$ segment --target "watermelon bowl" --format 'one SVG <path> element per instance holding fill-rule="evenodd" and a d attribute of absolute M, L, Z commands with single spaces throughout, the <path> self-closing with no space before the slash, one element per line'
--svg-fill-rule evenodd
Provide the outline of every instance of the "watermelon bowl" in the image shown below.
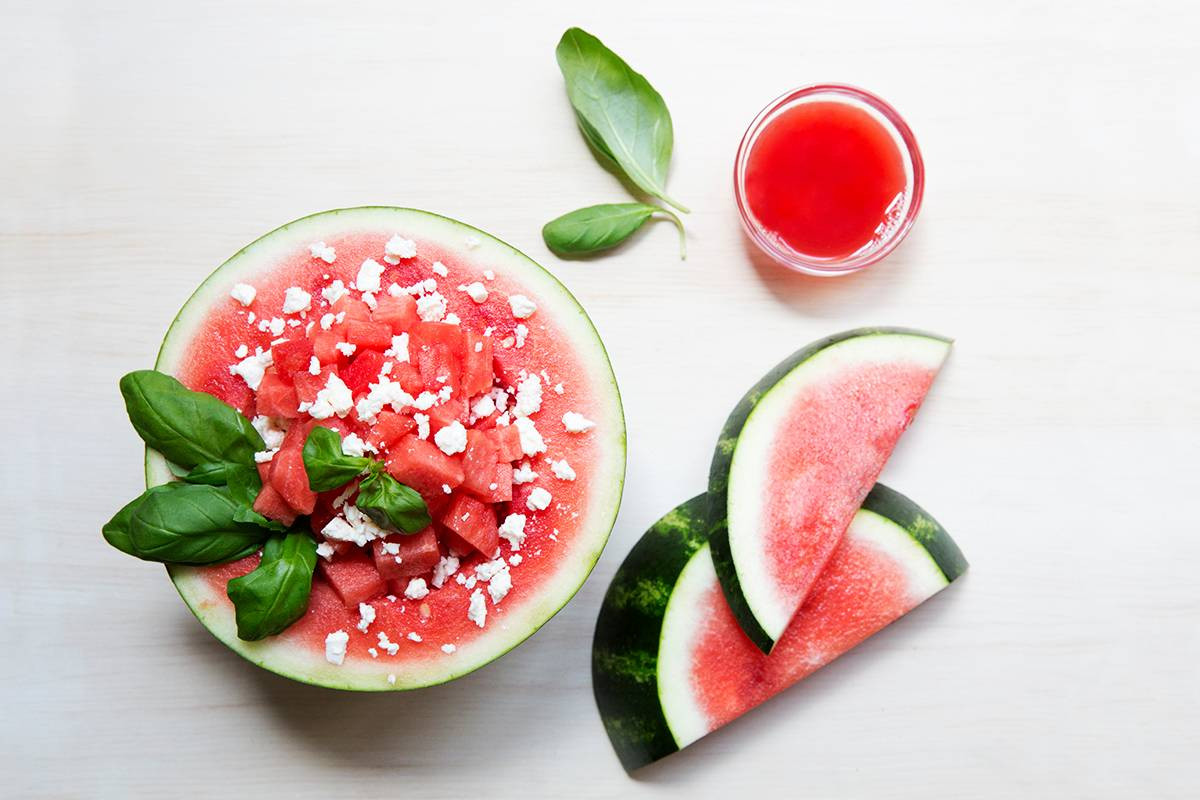
<path fill-rule="evenodd" d="M 251 641 L 241 639 L 226 584 L 256 568 L 260 554 L 210 566 L 167 565 L 168 575 L 192 613 L 219 641 L 255 665 L 296 681 L 354 692 L 408 690 L 444 683 L 484 666 L 523 642 L 567 603 L 587 578 L 607 541 L 620 504 L 625 470 L 625 425 L 617 384 L 603 344 L 583 308 L 560 282 L 523 253 L 478 229 L 433 213 L 398 207 L 362 207 L 315 213 L 272 231 L 235 254 L 206 279 L 184 305 L 166 333 L 155 367 L 194 391 L 210 393 L 252 419 L 274 451 L 258 466 L 264 485 L 253 508 L 274 519 L 309 519 L 319 556 L 305 613 L 279 634 Z M 286 431 L 308 430 L 324 424 L 365 447 L 423 495 L 434 524 L 420 534 L 357 543 L 322 537 L 331 520 L 350 515 L 345 500 L 295 484 L 300 451 Z M 435 387 L 449 377 L 463 397 L 419 412 L 361 417 L 362 407 L 315 421 L 314 391 L 338 384 L 361 402 L 373 389 L 382 374 Z M 173 480 L 171 465 L 156 451 L 147 448 L 144 471 L 148 488 Z M 397 333 L 412 356 L 397 358 Z"/>

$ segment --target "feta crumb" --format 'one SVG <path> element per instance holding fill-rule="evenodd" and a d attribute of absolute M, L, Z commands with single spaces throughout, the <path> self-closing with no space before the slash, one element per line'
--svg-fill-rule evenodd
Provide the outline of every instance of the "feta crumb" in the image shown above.
<path fill-rule="evenodd" d="M 460 325 L 461 321 L 460 317 L 454 313 L 447 313 L 443 321 L 446 324 Z"/>
<path fill-rule="evenodd" d="M 511 573 L 506 569 L 496 574 L 489 582 L 487 589 L 494 605 L 499 604 L 512 588 Z"/>
<path fill-rule="evenodd" d="M 436 292 L 423 296 L 417 300 L 417 309 L 419 317 L 424 321 L 429 322 L 438 322 L 443 320 L 445 316 L 447 308 L 447 301 L 441 294 Z"/>
<path fill-rule="evenodd" d="M 317 555 L 327 561 L 331 560 L 335 552 L 333 547 L 329 542 L 324 541 L 317 543 L 316 550 Z"/>
<path fill-rule="evenodd" d="M 248 325 L 253 325 L 255 321 L 255 313 L 251 311 L 252 312 L 248 312 L 246 321 Z"/>
<path fill-rule="evenodd" d="M 391 263 L 398 263 L 400 259 L 409 259 L 415 257 L 417 253 L 415 241 L 394 234 L 385 245 L 385 259 Z"/>
<path fill-rule="evenodd" d="M 362 295 L 362 300 L 368 307 L 372 311 L 376 310 L 378 306 L 378 303 L 373 293 L 365 292 Z"/>
<path fill-rule="evenodd" d="M 388 655 L 395 656 L 399 649 L 399 644 L 395 642 L 391 642 L 385 632 L 379 631 L 377 635 L 378 646 L 387 651 Z"/>
<path fill-rule="evenodd" d="M 342 439 L 341 448 L 344 455 L 355 457 L 364 457 L 366 443 L 355 433 L 350 433 Z"/>
<path fill-rule="evenodd" d="M 441 277 L 448 277 L 448 269 L 441 261 L 434 261 L 431 268 L 434 273 Z"/>
<path fill-rule="evenodd" d="M 278 449 L 281 445 L 286 433 L 283 429 L 279 428 L 268 416 L 258 415 L 251 419 L 251 424 L 263 439 L 267 449 Z"/>
<path fill-rule="evenodd" d="M 595 423 L 585 417 L 581 414 L 574 412 L 568 412 L 563 415 L 562 420 L 564 427 L 567 432 L 575 433 L 584 432 L 594 427 Z"/>
<path fill-rule="evenodd" d="M 338 630 L 328 634 L 325 640 L 325 657 L 328 662 L 339 666 L 343 664 L 347 649 L 349 634 L 343 630 Z"/>
<path fill-rule="evenodd" d="M 487 280 L 492 281 L 495 279 L 495 275 L 492 270 L 488 269 L 489 270 L 484 270 L 483 275 Z"/>
<path fill-rule="evenodd" d="M 361 631 L 366 633 L 370 624 L 376 619 L 376 612 L 373 606 L 360 602 L 358 607 L 360 619 L 356 627 Z"/>
<path fill-rule="evenodd" d="M 326 419 L 332 416 L 345 417 L 354 407 L 352 393 L 338 375 L 330 373 L 327 379 L 326 387 L 319 391 L 308 412 L 314 419 Z"/>
<path fill-rule="evenodd" d="M 422 637 L 418 633 L 414 632 L 409 632 L 406 637 L 411 641 L 418 643 L 422 642 Z"/>
<path fill-rule="evenodd" d="M 482 590 L 476 588 L 471 596 L 467 615 L 469 620 L 475 623 L 478 627 L 483 628 L 486 622 L 487 609 Z"/>
<path fill-rule="evenodd" d="M 473 234 L 468 234 L 464 240 L 465 246 L 469 249 L 474 250 L 480 246 L 482 242 L 478 236 Z"/>
<path fill-rule="evenodd" d="M 335 279 L 329 286 L 322 289 L 322 296 L 325 301 L 332 305 L 349 293 L 341 279 Z"/>
<path fill-rule="evenodd" d="M 495 403 L 490 395 L 482 395 L 471 407 L 471 412 L 474 417 L 478 419 L 486 418 L 496 411 Z"/>
<path fill-rule="evenodd" d="M 397 676 L 393 673 L 389 673 L 387 677 L 387 682 L 391 685 L 395 685 L 397 680 Z"/>
<path fill-rule="evenodd" d="M 447 643 L 442 645 L 441 648 L 442 651 L 447 654 L 453 654 L 456 650 L 456 645 Z"/>
<path fill-rule="evenodd" d="M 531 492 L 527 499 L 526 507 L 532 510 L 545 510 L 550 504 L 552 500 L 551 494 L 545 489 L 541 487 L 536 487 Z"/>
<path fill-rule="evenodd" d="M 286 288 L 283 309 L 283 313 L 287 314 L 298 313 L 302 311 L 307 311 L 311 305 L 311 294 L 298 287 L 293 287 Z"/>
<path fill-rule="evenodd" d="M 533 315 L 537 309 L 536 304 L 525 295 L 509 295 L 509 304 L 514 318 L 519 319 L 526 319 Z"/>
<path fill-rule="evenodd" d="M 353 355 L 356 350 L 356 345 L 346 342 L 339 342 L 335 344 L 335 348 L 344 356 L 348 357 Z"/>
<path fill-rule="evenodd" d="M 381 546 L 384 553 L 395 556 L 399 554 L 400 550 L 399 543 L 395 542 L 384 541 Z"/>
<path fill-rule="evenodd" d="M 327 245 L 322 241 L 309 244 L 311 257 L 321 260 L 328 264 L 334 263 L 336 256 L 336 252 L 334 248 Z"/>
<path fill-rule="evenodd" d="M 533 471 L 528 461 L 524 461 L 513 471 L 512 478 L 513 485 L 522 485 L 533 481 L 538 477 L 538 473 Z"/>
<path fill-rule="evenodd" d="M 443 492 L 448 495 L 452 493 L 452 489 L 448 484 L 443 483 L 442 488 Z"/>
<path fill-rule="evenodd" d="M 557 461 L 551 461 L 551 469 L 553 474 L 559 479 L 569 481 L 574 481 L 577 476 L 576 472 L 566 460 L 562 459 Z"/>
<path fill-rule="evenodd" d="M 392 344 L 390 348 L 384 352 L 385 356 L 393 357 L 398 363 L 407 363 L 410 361 L 409 346 L 409 334 L 406 332 L 392 337 Z"/>
<path fill-rule="evenodd" d="M 421 413 L 415 413 L 413 418 L 417 426 L 417 434 L 419 439 L 428 439 L 430 431 L 430 419 L 429 415 Z"/>
<path fill-rule="evenodd" d="M 438 395 L 428 391 L 422 391 L 417 397 L 412 400 L 412 405 L 420 411 L 427 411 L 439 402 Z"/>
<path fill-rule="evenodd" d="M 534 374 L 521 379 L 518 384 L 513 414 L 519 417 L 527 417 L 540 410 L 542 402 L 542 391 L 541 380 L 538 375 Z"/>
<path fill-rule="evenodd" d="M 251 306 L 257 294 L 255 287 L 244 283 L 235 284 L 230 293 L 231 297 L 245 307 Z"/>
<path fill-rule="evenodd" d="M 466 293 L 475 303 L 479 304 L 484 302 L 488 299 L 489 293 L 485 286 L 480 282 L 473 282 L 469 284 L 459 286 L 458 290 Z"/>
<path fill-rule="evenodd" d="M 444 454 L 452 456 L 465 451 L 467 442 L 466 429 L 457 419 L 449 425 L 442 427 L 434 436 L 435 443 Z"/>
<path fill-rule="evenodd" d="M 254 459 L 256 463 L 267 463 L 271 461 L 278 450 L 276 449 L 269 449 L 271 450 L 258 451 L 254 453 Z"/>
<path fill-rule="evenodd" d="M 452 556 L 443 556 L 434 568 L 432 577 L 430 583 L 436 588 L 441 588 L 447 579 L 457 571 L 460 565 L 459 558 Z"/>
<path fill-rule="evenodd" d="M 556 394 L 561 395 L 564 393 L 564 387 L 561 382 L 554 385 L 554 390 Z"/>
<path fill-rule="evenodd" d="M 523 557 L 519 554 L 513 554 L 509 559 L 509 564 L 512 566 L 518 566 L 523 561 Z"/>
<path fill-rule="evenodd" d="M 414 600 L 421 599 L 427 596 L 429 592 L 426 582 L 423 578 L 413 578 L 409 583 L 404 591 L 404 595 L 407 599 Z"/>
<path fill-rule="evenodd" d="M 523 348 L 529 333 L 528 327 L 523 324 L 518 324 L 515 328 L 514 332 L 515 336 L 515 344 L 516 348 Z"/>
<path fill-rule="evenodd" d="M 373 259 L 368 258 L 362 262 L 355 280 L 355 287 L 362 292 L 377 292 L 381 290 L 381 276 L 385 268 Z"/>
<path fill-rule="evenodd" d="M 272 364 L 271 352 L 267 351 L 248 356 L 229 368 L 230 374 L 241 377 L 250 389 L 257 391 L 267 368 Z"/>
<path fill-rule="evenodd" d="M 315 355 L 310 357 L 308 369 L 309 374 L 315 376 L 319 375 L 321 371 L 321 366 L 318 358 Z"/>
<path fill-rule="evenodd" d="M 335 315 L 331 313 L 326 313 L 320 318 L 319 323 L 321 329 L 326 331 L 330 330 L 335 320 Z"/>
<path fill-rule="evenodd" d="M 239 359 L 245 358 L 248 354 L 249 350 L 247 345 L 243 343 L 238 346 L 234 353 L 235 357 Z"/>
<path fill-rule="evenodd" d="M 522 514 L 515 514 L 509 513 L 498 529 L 499 536 L 507 540 L 513 551 L 518 551 L 526 536 L 524 529 L 526 522 L 526 516 Z"/>
<path fill-rule="evenodd" d="M 519 434 L 520 445 L 523 453 L 528 456 L 533 456 L 546 451 L 546 445 L 543 438 L 537 430 L 533 422 L 527 417 L 518 417 L 513 422 L 517 429 Z"/>
<path fill-rule="evenodd" d="M 368 654 L 373 658 L 378 658 L 378 650 L 374 647 L 369 647 L 367 650 Z"/>
<path fill-rule="evenodd" d="M 272 335 L 278 337 L 284 332 L 286 322 L 281 318 L 275 317 L 270 320 L 268 327 Z"/>

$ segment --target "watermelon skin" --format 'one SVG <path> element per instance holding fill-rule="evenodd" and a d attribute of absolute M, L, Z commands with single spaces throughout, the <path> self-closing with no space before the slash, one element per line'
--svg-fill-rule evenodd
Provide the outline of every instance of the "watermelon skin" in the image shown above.
<path fill-rule="evenodd" d="M 730 720 L 726 718 L 697 730 L 694 723 L 669 719 L 665 648 L 664 624 L 672 598 L 680 595 L 685 574 L 698 566 L 711 570 L 707 520 L 708 496 L 698 495 L 670 511 L 646 532 L 620 566 L 605 596 L 594 635 L 592 670 L 595 699 L 606 731 L 622 765 L 630 772 L 672 754 Z M 880 483 L 867 496 L 854 524 L 876 517 L 890 521 L 930 557 L 939 586 L 923 589 L 916 605 L 963 574 L 968 562 L 947 532 L 915 503 Z M 783 636 L 780 647 L 773 655 L 761 655 L 730 620 L 728 627 L 727 651 L 757 660 L 760 666 L 776 662 L 783 665 L 784 686 L 760 683 L 755 676 L 770 670 L 744 670 L 746 686 L 760 691 L 733 696 L 731 718 L 747 711 L 846 651 L 835 652 L 821 663 L 801 669 L 787 662 L 797 656 L 799 641 Z M 788 630 L 819 626 L 822 608 L 804 607 Z M 831 574 L 823 575 L 813 594 L 844 580 L 837 557 L 831 561 Z M 870 635 L 905 613 L 884 609 L 881 624 L 865 633 Z"/>
<path fill-rule="evenodd" d="M 314 583 L 307 614 L 284 633 L 253 643 L 238 639 L 231 605 L 223 589 L 226 581 L 254 569 L 254 557 L 212 568 L 167 567 L 168 573 L 189 609 L 218 640 L 253 664 L 290 679 L 324 687 L 354 691 L 403 691 L 444 683 L 481 668 L 524 641 L 571 599 L 596 563 L 615 520 L 624 484 L 625 428 L 618 390 L 607 356 L 588 315 L 560 282 L 521 252 L 478 229 L 429 212 L 393 207 L 363 207 L 325 212 L 301 219 L 267 234 L 237 253 L 200 285 L 173 322 L 160 351 L 155 368 L 178 377 L 191 389 L 207 391 L 250 414 L 253 402 L 242 379 L 203 364 L 225 364 L 238 342 L 268 345 L 272 334 L 211 325 L 245 311 L 228 296 L 233 283 L 250 282 L 260 289 L 255 304 L 280 304 L 285 286 L 300 285 L 319 297 L 312 276 L 328 273 L 349 283 L 365 257 L 382 258 L 383 243 L 398 232 L 418 242 L 420 265 L 389 266 L 387 270 L 422 269 L 427 276 L 431 260 L 440 259 L 451 271 L 443 286 L 452 310 L 465 320 L 489 315 L 499 334 L 510 335 L 514 323 L 505 295 L 523 293 L 538 302 L 539 333 L 520 352 L 504 351 L 509 357 L 540 358 L 538 366 L 561 372 L 568 389 L 565 399 L 552 395 L 542 409 L 548 420 L 575 409 L 599 423 L 587 437 L 560 438 L 558 446 L 573 464 L 587 465 L 576 482 L 555 492 L 556 499 L 572 500 L 582 515 L 572 523 L 569 511 L 546 511 L 540 523 L 527 525 L 523 564 L 514 572 L 514 586 L 502 604 L 490 610 L 486 629 L 480 629 L 464 614 L 469 592 L 454 582 L 418 603 L 376 602 L 379 618 L 366 635 L 353 628 L 358 616 L 347 611 L 320 573 Z M 367 651 L 382 624 L 397 632 L 412 630 L 419 623 L 403 623 L 402 606 L 411 616 L 428 604 L 437 629 L 419 628 L 427 637 L 423 645 L 406 642 L 396 657 L 371 659 Z M 323 643 L 327 632 L 344 627 L 351 636 L 345 664 L 327 664 Z M 497 302 L 478 306 L 453 286 L 486 278 Z M 146 484 L 155 486 L 173 478 L 159 454 L 146 452 Z M 321 240 L 338 248 L 338 261 L 331 266 L 308 257 L 309 244 Z M 403 382 L 406 373 L 420 378 L 413 366 L 400 362 L 393 373 Z M 298 271 L 276 272 L 279 262 L 300 263 Z M 453 653 L 440 650 L 440 641 L 457 645 Z M 484 269 L 495 270 L 494 280 L 482 275 Z M 558 539 L 548 539 L 557 526 Z"/>
<path fill-rule="evenodd" d="M 775 644 L 777 633 L 767 630 L 749 600 L 742 584 L 729 533 L 729 486 L 732 466 L 739 439 L 752 413 L 774 388 L 815 357 L 842 343 L 874 337 L 908 337 L 944 344 L 947 351 L 952 342 L 948 338 L 917 330 L 894 327 L 852 329 L 820 339 L 797 351 L 777 365 L 745 393 L 728 417 L 719 437 L 710 467 L 708 489 L 708 516 L 709 538 L 715 567 L 729 606 L 748 637 L 765 653 L 769 653 Z M 836 545 L 836 539 L 828 536 L 821 551 L 812 561 L 809 580 L 814 581 Z M 878 475 L 878 468 L 863 485 L 856 502 L 848 503 L 850 509 L 856 508 Z M 797 609 L 802 602 L 806 588 L 795 605 Z"/>

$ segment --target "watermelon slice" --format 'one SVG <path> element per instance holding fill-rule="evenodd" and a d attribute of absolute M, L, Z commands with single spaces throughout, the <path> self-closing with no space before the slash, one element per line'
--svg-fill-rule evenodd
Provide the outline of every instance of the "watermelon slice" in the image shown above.
<path fill-rule="evenodd" d="M 379 691 L 409 689 L 445 682 L 485 665 L 525 640 L 572 597 L 594 566 L 613 525 L 622 492 L 625 460 L 624 420 L 615 380 L 601 341 L 582 307 L 556 279 L 515 249 L 467 225 L 419 210 L 377 207 L 331 211 L 298 220 L 259 239 L 225 262 L 189 299 L 167 333 L 155 367 L 179 378 L 188 387 L 210 393 L 251 416 L 255 411 L 255 391 L 229 369 L 244 353 L 269 352 L 273 340 L 306 336 L 313 341 L 313 354 L 277 345 L 280 361 L 302 370 L 293 374 L 298 401 L 310 404 L 340 369 L 357 402 L 365 394 L 379 357 L 373 354 L 364 375 L 355 366 L 365 353 L 383 353 L 394 380 L 415 396 L 421 391 L 421 341 L 414 334 L 406 348 L 393 337 L 415 331 L 426 317 L 457 318 L 464 332 L 488 333 L 495 343 L 486 365 L 472 366 L 472 379 L 491 390 L 492 361 L 497 375 L 542 374 L 565 391 L 545 392 L 535 420 L 551 456 L 574 464 L 577 480 L 524 484 L 514 498 L 510 464 L 497 462 L 492 514 L 503 521 L 510 509 L 526 517 L 522 529 L 506 528 L 493 552 L 448 554 L 455 535 L 443 531 L 393 537 L 378 553 L 391 559 L 386 576 L 351 541 L 326 542 L 305 615 L 280 634 L 253 643 L 239 639 L 225 584 L 256 567 L 257 556 L 214 567 L 167 567 L 186 605 L 220 641 L 258 666 L 297 680 L 332 688 Z M 432 451 L 458 465 L 428 487 L 434 519 L 452 498 L 442 485 L 449 474 L 460 482 L 462 454 L 450 456 L 416 435 L 418 421 L 410 408 L 388 409 L 378 430 L 352 410 L 321 423 L 353 432 L 379 450 L 378 460 L 397 455 L 413 437 L 428 458 L 401 466 L 434 474 Z M 513 345 L 517 323 L 507 298 L 515 294 L 530 298 L 537 306 L 521 348 Z M 291 481 L 280 481 L 281 492 L 262 501 L 278 514 L 292 514 L 291 500 L 313 502 Z M 321 529 L 337 511 L 324 493 L 312 506 L 314 518 L 295 520 Z M 147 485 L 170 481 L 168 465 L 154 452 L 146 453 Z M 525 508 L 528 492 L 542 483 L 553 490 L 553 505 L 535 512 Z M 568 434 L 559 422 L 567 412 L 579 412 L 597 424 L 585 434 Z M 285 292 L 295 286 L 311 297 L 310 308 L 283 314 Z M 348 636 L 345 659 L 327 657 L 326 638 Z M 237 283 L 252 284 L 257 294 L 247 307 L 229 296 Z M 457 287 L 476 282 L 487 284 L 488 301 L 478 303 Z M 395 255 L 388 244 L 395 238 L 410 240 L 416 256 Z M 462 343 L 454 324 L 420 328 Z M 365 299 L 375 268 L 381 269 L 378 289 Z M 468 613 L 478 592 L 488 613 Z M 273 455 L 288 467 L 286 450 Z M 371 607 L 373 613 L 360 614 L 359 601 Z M 467 398 L 454 397 L 465 413 Z M 272 461 L 261 470 L 272 476 Z"/>
<path fill-rule="evenodd" d="M 947 532 L 918 506 L 884 485 L 876 485 L 852 520 L 802 606 L 770 655 L 763 654 L 743 633 L 725 601 L 706 540 L 707 497 L 697 496 L 663 516 L 641 539 L 618 570 L 602 604 L 593 644 L 593 681 L 596 700 L 610 740 L 625 768 L 631 771 L 680 750 L 806 677 L 936 594 L 965 571 L 967 563 Z"/>
<path fill-rule="evenodd" d="M 745 632 L 765 652 L 769 653 L 803 603 L 898 440 L 911 421 L 950 349 L 950 340 L 903 328 L 858 329 L 822 339 L 790 356 L 750 389 L 732 412 L 721 433 L 710 469 L 708 514 L 714 563 L 729 605 Z"/>

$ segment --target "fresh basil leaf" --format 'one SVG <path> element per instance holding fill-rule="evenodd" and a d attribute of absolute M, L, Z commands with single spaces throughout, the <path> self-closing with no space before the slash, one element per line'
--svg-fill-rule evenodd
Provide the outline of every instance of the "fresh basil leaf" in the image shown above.
<path fill-rule="evenodd" d="M 173 377 L 153 370 L 142 370 L 126 374 L 119 383 L 131 423 L 148 446 L 164 455 L 169 461 L 189 470 L 203 464 L 227 463 L 254 466 L 253 454 L 265 448 L 262 438 L 247 419 L 235 409 L 209 394 L 189 390 Z"/>
<path fill-rule="evenodd" d="M 145 493 L 133 509 L 127 521 L 127 552 L 145 560 L 169 563 L 192 564 L 210 564 L 234 560 L 254 552 L 270 533 L 260 526 L 237 521 L 237 513 L 245 507 L 234 499 L 227 487 L 216 487 L 199 484 L 180 484 L 178 488 L 168 491 L 156 491 L 157 487 Z"/>
<path fill-rule="evenodd" d="M 121 551 L 131 555 L 138 555 L 129 532 L 130 523 L 137 508 L 147 497 L 155 493 L 172 490 L 184 485 L 176 481 L 153 487 L 127 504 L 112 517 L 102 528 L 102 535 L 109 544 Z"/>
<path fill-rule="evenodd" d="M 180 477 L 188 483 L 219 486 L 227 484 L 228 480 L 226 472 L 228 468 L 232 466 L 223 462 L 213 463 L 209 462 L 198 465 Z"/>
<path fill-rule="evenodd" d="M 680 237 L 681 258 L 686 258 L 685 242 L 683 226 L 678 217 L 666 209 L 653 205 L 631 202 L 597 205 L 578 209 L 556 218 L 543 227 L 543 238 L 550 249 L 561 255 L 579 255 L 592 253 L 614 247 L 628 238 L 656 213 L 662 213 L 668 216 L 679 229 Z"/>
<path fill-rule="evenodd" d="M 666 180 L 673 147 L 673 131 L 671 117 L 663 99 L 647 80 L 595 37 L 578 28 L 570 28 L 565 32 L 556 49 L 556 57 L 566 83 L 568 95 L 584 136 L 597 151 L 615 163 L 637 187 L 684 212 L 689 210 L 666 195 Z"/>
<path fill-rule="evenodd" d="M 376 471 L 363 480 L 359 487 L 355 505 L 366 514 L 380 527 L 405 533 L 418 533 L 431 524 L 431 519 L 425 502 L 415 490 L 397 481 L 385 472 Z"/>
<path fill-rule="evenodd" d="M 235 616 L 239 638 L 251 642 L 280 633 L 301 617 L 307 609 L 316 561 L 316 542 L 306 531 L 295 531 L 271 537 L 264 546 L 260 563 L 256 569 L 227 583 L 226 591 L 235 608 Z"/>
<path fill-rule="evenodd" d="M 336 431 L 319 425 L 311 429 L 302 451 L 303 460 L 311 490 L 318 492 L 332 490 L 350 482 L 371 465 L 371 459 L 344 455 L 342 448 L 342 438 Z"/>
<path fill-rule="evenodd" d="M 233 521 L 252 524 L 273 532 L 283 532 L 288 530 L 287 526 L 280 522 L 268 518 L 249 507 L 241 506 L 233 514 Z"/>

